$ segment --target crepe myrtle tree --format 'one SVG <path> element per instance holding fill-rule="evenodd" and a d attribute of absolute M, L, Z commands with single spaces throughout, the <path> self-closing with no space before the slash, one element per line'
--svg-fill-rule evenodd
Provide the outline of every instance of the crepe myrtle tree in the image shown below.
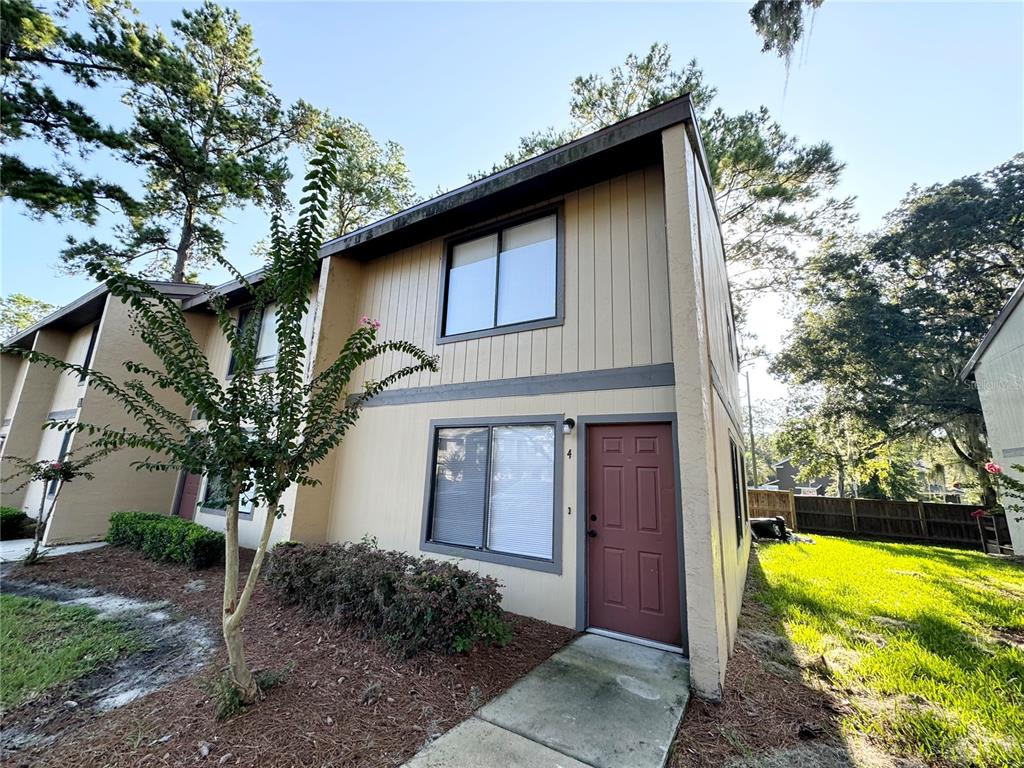
<path fill-rule="evenodd" d="M 406 340 L 378 340 L 379 323 L 368 318 L 353 332 L 327 367 L 306 376 L 307 347 L 303 327 L 338 165 L 338 138 L 329 135 L 320 143 L 305 180 L 297 223 L 288 229 L 279 211 L 272 216 L 267 262 L 260 281 L 251 282 L 226 262 L 222 262 L 251 298 L 253 319 L 273 302 L 279 351 L 274 372 L 260 371 L 256 352 L 258 322 L 236 323 L 223 297 L 211 294 L 208 298 L 234 359 L 231 379 L 223 384 L 211 370 L 207 358 L 191 334 L 181 307 L 142 280 L 97 260 L 87 265 L 90 273 L 130 307 L 134 332 L 160 360 L 158 368 L 129 360 L 123 364 L 129 376 L 122 382 L 103 372 L 90 370 L 34 352 L 22 352 L 32 361 L 88 376 L 88 384 L 115 399 L 136 422 L 134 430 L 85 423 L 65 424 L 65 428 L 90 433 L 101 445 L 141 449 L 148 456 L 132 464 L 142 470 L 179 470 L 216 477 L 225 499 L 226 541 L 222 628 L 229 661 L 224 680 L 225 688 L 244 705 L 260 697 L 260 688 L 245 658 L 241 627 L 260 573 L 274 521 L 284 514 L 281 497 L 293 485 L 315 485 L 313 471 L 357 421 L 362 404 L 399 380 L 423 370 L 437 371 L 437 360 Z M 266 506 L 267 514 L 249 573 L 240 587 L 238 529 L 240 496 Z M 352 393 L 349 386 L 352 375 L 362 364 L 387 352 L 406 356 L 409 363 Z M 156 398 L 160 390 L 176 393 L 194 413 L 193 419 L 184 418 Z"/>
<path fill-rule="evenodd" d="M 992 461 L 987 461 L 984 466 L 985 471 L 992 476 L 993 481 L 999 500 L 988 510 L 981 508 L 972 513 L 977 518 L 989 512 L 1002 513 L 1013 518 L 1016 523 L 1024 522 L 1024 482 L 1004 473 L 1003 467 Z M 1024 475 L 1024 465 L 1014 463 L 1011 468 Z"/>

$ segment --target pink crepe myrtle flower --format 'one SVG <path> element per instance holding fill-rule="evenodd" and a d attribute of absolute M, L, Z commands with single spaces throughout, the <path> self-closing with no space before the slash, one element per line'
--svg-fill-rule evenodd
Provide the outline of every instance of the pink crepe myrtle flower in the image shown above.
<path fill-rule="evenodd" d="M 56 462 L 52 462 L 51 467 L 56 470 L 58 470 L 62 468 L 62 463 L 59 461 L 54 461 Z"/>
<path fill-rule="evenodd" d="M 983 509 L 979 508 L 970 513 L 972 518 L 979 518 L 985 515 L 986 511 Z"/>
<path fill-rule="evenodd" d="M 374 328 L 375 330 L 379 330 L 382 324 L 378 320 L 369 318 L 369 317 L 365 315 L 361 317 L 360 322 L 363 325 Z"/>
<path fill-rule="evenodd" d="M 985 468 L 989 473 L 994 474 L 1002 474 L 1002 467 L 995 463 L 990 461 L 985 464 Z"/>

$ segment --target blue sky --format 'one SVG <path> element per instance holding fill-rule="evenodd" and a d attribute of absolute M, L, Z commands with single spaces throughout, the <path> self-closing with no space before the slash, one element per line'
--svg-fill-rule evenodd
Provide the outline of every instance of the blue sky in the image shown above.
<path fill-rule="evenodd" d="M 235 3 L 245 20 L 252 24 L 268 77 L 284 101 L 304 100 L 366 124 L 377 137 L 402 143 L 415 185 L 422 196 L 464 183 L 468 173 L 490 166 L 527 131 L 565 122 L 569 83 L 576 74 L 606 71 L 632 51 L 644 52 L 653 41 L 668 42 L 678 66 L 694 56 L 719 92 L 717 104 L 731 112 L 767 105 L 785 129 L 806 141 L 829 140 L 847 166 L 840 192 L 856 196 L 863 228 L 874 228 L 913 183 L 927 184 L 985 170 L 1024 149 L 1024 3 L 848 3 L 826 0 L 789 72 L 776 57 L 763 54 L 747 16 L 749 3 L 567 4 Z M 88 279 L 58 276 L 53 267 L 65 233 L 87 234 L 82 227 L 30 219 L 18 206 L 3 202 L 1 293 L 24 292 L 59 305 L 89 289 Z M 249 250 L 265 233 L 265 218 L 255 211 L 233 211 L 226 227 L 229 257 L 244 270 L 258 266 Z M 113 123 L 123 123 L 116 92 L 89 96 L 93 110 Z M 141 3 L 143 18 L 164 26 L 181 11 L 180 3 Z M 785 327 L 767 325 L 770 346 Z M 774 317 L 777 307 L 767 301 L 760 315 Z M 95 167 L 112 167 L 98 158 Z"/>

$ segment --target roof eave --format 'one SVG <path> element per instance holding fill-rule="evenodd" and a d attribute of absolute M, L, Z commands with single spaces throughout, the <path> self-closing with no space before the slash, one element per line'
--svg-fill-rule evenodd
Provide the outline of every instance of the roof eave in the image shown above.
<path fill-rule="evenodd" d="M 684 95 L 571 142 L 448 192 L 381 220 L 323 244 L 319 250 L 322 258 L 343 253 L 384 236 L 443 214 L 451 213 L 459 209 L 515 187 L 534 181 L 554 172 L 587 162 L 602 154 L 622 145 L 680 123 L 695 122 L 690 96 Z"/>
<path fill-rule="evenodd" d="M 60 307 L 21 331 L 3 341 L 3 345 L 30 349 L 35 334 L 39 331 L 55 324 L 79 311 L 86 311 L 93 302 L 98 303 L 110 291 L 105 284 L 100 284 L 76 299 Z M 163 294 L 178 298 L 193 296 L 208 287 L 200 284 L 178 283 L 163 281 L 148 281 L 150 285 Z M 88 325 L 88 321 L 82 325 Z"/>
<path fill-rule="evenodd" d="M 980 343 L 960 373 L 958 379 L 962 383 L 972 376 L 983 355 L 998 334 L 1002 327 L 1018 305 L 1024 298 L 1024 280 L 1022 280 L 999 312 Z"/>

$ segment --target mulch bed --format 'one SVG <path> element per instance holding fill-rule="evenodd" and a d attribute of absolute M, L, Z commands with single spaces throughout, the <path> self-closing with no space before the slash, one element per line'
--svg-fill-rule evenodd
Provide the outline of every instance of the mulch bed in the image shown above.
<path fill-rule="evenodd" d="M 450 729 L 575 637 L 574 631 L 510 613 L 516 631 L 513 641 L 505 648 L 479 648 L 468 654 L 448 656 L 426 653 L 403 661 L 353 628 L 332 626 L 279 602 L 258 587 L 245 622 L 246 651 L 253 669 L 291 670 L 263 701 L 227 721 L 215 722 L 213 702 L 204 690 L 227 661 L 221 650 L 199 678 L 187 679 L 104 715 L 75 709 L 43 727 L 60 728 L 60 737 L 51 746 L 17 751 L 4 756 L 4 766 L 175 766 L 179 765 L 280 766 L 398 766 L 411 757 L 430 738 Z M 219 632 L 223 568 L 190 571 L 179 566 L 154 563 L 129 550 L 108 547 L 88 552 L 62 556 L 33 567 L 12 569 L 7 578 L 53 582 L 88 587 L 150 600 L 168 600 L 184 613 L 205 619 Z M 61 697 L 43 698 L 5 716 L 5 727 L 47 719 L 41 708 L 62 706 Z M 205 591 L 187 591 L 185 586 L 198 578 L 206 583 Z"/>

